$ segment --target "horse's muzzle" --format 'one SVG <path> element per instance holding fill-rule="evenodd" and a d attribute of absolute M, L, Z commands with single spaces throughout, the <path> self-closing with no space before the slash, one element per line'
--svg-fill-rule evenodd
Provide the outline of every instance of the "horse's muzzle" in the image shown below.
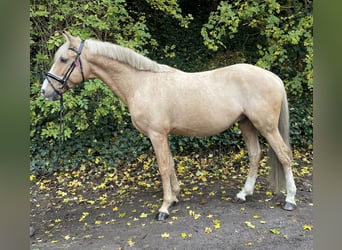
<path fill-rule="evenodd" d="M 44 98 L 44 100 L 55 101 L 60 99 L 60 95 L 57 94 L 51 86 L 49 87 L 48 88 L 49 84 L 48 82 L 45 78 L 43 85 L 41 89 L 41 93 Z"/>
<path fill-rule="evenodd" d="M 44 100 L 52 101 L 56 101 L 60 99 L 60 96 L 59 95 L 54 93 L 50 94 L 47 94 L 46 95 L 45 90 L 43 90 L 42 88 L 41 93 L 44 98 Z"/>

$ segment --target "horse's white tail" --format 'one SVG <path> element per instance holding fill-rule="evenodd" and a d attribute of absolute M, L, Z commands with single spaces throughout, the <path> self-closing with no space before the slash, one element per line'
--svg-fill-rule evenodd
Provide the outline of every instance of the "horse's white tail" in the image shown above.
<path fill-rule="evenodd" d="M 271 167 L 270 174 L 270 178 L 269 178 L 271 186 L 275 193 L 279 193 L 285 189 L 285 180 L 284 169 L 272 147 L 270 145 L 268 153 L 269 159 L 269 164 Z M 278 128 L 281 135 L 285 143 L 289 148 L 291 152 L 291 149 L 289 139 L 289 134 L 290 136 L 289 129 L 290 126 L 289 121 L 289 112 L 287 98 L 285 90 L 284 91 L 283 99 L 282 101 L 280 115 L 278 124 Z M 292 153 L 290 156 L 292 160 Z"/>

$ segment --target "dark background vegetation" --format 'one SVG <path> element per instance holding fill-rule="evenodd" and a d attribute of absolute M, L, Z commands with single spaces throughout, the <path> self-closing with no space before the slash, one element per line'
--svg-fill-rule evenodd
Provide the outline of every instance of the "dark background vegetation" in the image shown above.
<path fill-rule="evenodd" d="M 86 165 L 98 164 L 113 168 L 135 161 L 143 153 L 153 152 L 149 141 L 131 126 L 129 113 L 118 98 L 99 80 L 88 81 L 65 95 L 64 138 L 62 153 L 58 158 L 59 114 L 59 102 L 45 102 L 40 95 L 40 89 L 44 76 L 50 67 L 55 50 L 65 41 L 60 31 L 66 30 L 85 39 L 89 38 L 108 41 L 132 48 L 154 60 L 189 72 L 202 71 L 242 62 L 254 64 L 270 70 L 277 74 L 283 79 L 288 94 L 291 123 L 291 142 L 293 147 L 303 151 L 312 150 L 313 136 L 313 64 L 313 28 L 312 1 L 267 0 L 261 1 L 240 0 L 236 1 L 202 0 L 197 1 L 153 0 L 138 1 L 110 0 L 79 1 L 61 0 L 48 1 L 42 0 L 36 1 L 32 0 L 30 7 L 30 103 L 31 172 L 41 174 L 56 170 L 71 170 Z M 220 135 L 202 138 L 170 136 L 170 141 L 173 154 L 186 154 L 195 150 L 199 152 L 210 150 L 215 152 L 238 151 L 243 144 L 239 129 L 235 126 Z"/>

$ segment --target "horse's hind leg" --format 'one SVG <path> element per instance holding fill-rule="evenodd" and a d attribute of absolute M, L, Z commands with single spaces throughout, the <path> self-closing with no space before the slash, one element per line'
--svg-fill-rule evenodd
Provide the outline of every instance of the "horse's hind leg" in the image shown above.
<path fill-rule="evenodd" d="M 286 182 L 286 202 L 283 206 L 283 209 L 291 211 L 295 209 L 296 205 L 295 199 L 296 191 L 296 186 L 294 180 L 291 164 L 291 160 L 292 161 L 290 148 L 286 145 L 280 134 L 278 129 L 274 129 L 269 131 L 263 132 L 263 134 L 274 151 L 281 164 L 283 168 Z"/>
<path fill-rule="evenodd" d="M 247 147 L 250 164 L 250 168 L 248 176 L 243 189 L 236 195 L 239 200 L 245 201 L 247 195 L 252 195 L 254 191 L 254 188 L 257 176 L 258 167 L 261 156 L 260 144 L 257 135 L 257 130 L 250 121 L 247 117 L 245 120 L 240 121 L 239 126 L 240 129 Z"/>
<path fill-rule="evenodd" d="M 173 203 L 178 203 L 178 199 L 177 197 L 180 191 L 179 183 L 177 177 L 175 169 L 175 164 L 172 156 L 170 152 L 170 165 L 171 173 L 170 178 L 171 182 L 171 186 L 173 201 Z"/>

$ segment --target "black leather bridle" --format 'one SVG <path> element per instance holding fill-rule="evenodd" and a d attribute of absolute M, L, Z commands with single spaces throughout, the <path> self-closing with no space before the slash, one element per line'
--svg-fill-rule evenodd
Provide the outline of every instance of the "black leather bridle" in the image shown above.
<path fill-rule="evenodd" d="M 79 64 L 82 77 L 82 82 L 84 82 L 85 81 L 82 64 L 80 57 L 81 54 L 84 46 L 84 40 L 81 41 L 78 51 L 73 48 L 68 49 L 73 51 L 77 54 L 74 60 L 67 70 L 62 79 L 60 77 L 48 72 L 46 75 L 47 80 L 54 90 L 59 96 L 62 96 L 62 92 L 58 91 L 64 89 L 68 90 L 70 88 L 68 84 L 68 80 L 74 69 L 76 68 Z M 57 88 L 51 83 L 50 79 L 52 79 L 58 82 L 61 86 Z"/>
<path fill-rule="evenodd" d="M 64 140 L 63 121 L 63 114 L 64 110 L 63 99 L 63 92 L 60 92 L 64 89 L 68 90 L 70 88 L 68 84 L 68 80 L 70 76 L 75 68 L 75 67 L 80 66 L 80 69 L 82 77 L 82 82 L 84 82 L 85 81 L 82 64 L 80 57 L 81 54 L 84 46 L 84 40 L 82 40 L 80 44 L 79 49 L 77 50 L 73 48 L 68 49 L 73 51 L 77 54 L 74 60 L 67 70 L 62 79 L 60 77 L 48 72 L 46 75 L 46 78 L 48 82 L 52 87 L 55 92 L 60 96 L 60 132 L 59 136 L 58 157 L 57 162 L 61 155 L 62 151 L 62 144 Z M 52 79 L 58 82 L 61 86 L 57 88 L 53 85 L 50 79 Z"/>

